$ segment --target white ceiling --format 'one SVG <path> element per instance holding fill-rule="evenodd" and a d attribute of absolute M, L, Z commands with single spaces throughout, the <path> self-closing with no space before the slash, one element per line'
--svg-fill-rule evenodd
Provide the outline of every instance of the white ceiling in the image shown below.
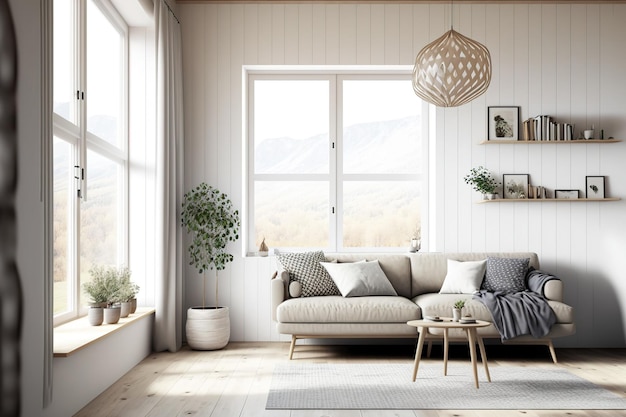
<path fill-rule="evenodd" d="M 110 0 L 125 20 L 129 26 L 142 27 L 151 25 L 154 5 L 153 0 Z"/>

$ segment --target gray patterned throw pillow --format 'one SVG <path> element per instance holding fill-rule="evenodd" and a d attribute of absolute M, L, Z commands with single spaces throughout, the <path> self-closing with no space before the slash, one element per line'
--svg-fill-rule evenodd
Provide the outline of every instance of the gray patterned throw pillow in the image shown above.
<path fill-rule="evenodd" d="M 301 283 L 301 295 L 304 297 L 334 295 L 340 295 L 340 292 L 330 276 L 325 269 L 320 263 L 326 261 L 323 251 L 315 251 L 317 252 L 294 253 L 279 253 L 276 257 L 285 270 L 289 272 L 290 282 L 295 281 Z"/>
<path fill-rule="evenodd" d="M 481 289 L 493 292 L 500 291 L 498 292 L 513 293 L 526 290 L 525 279 L 529 264 L 529 258 L 494 258 L 490 257 L 487 259 L 486 274 Z"/>

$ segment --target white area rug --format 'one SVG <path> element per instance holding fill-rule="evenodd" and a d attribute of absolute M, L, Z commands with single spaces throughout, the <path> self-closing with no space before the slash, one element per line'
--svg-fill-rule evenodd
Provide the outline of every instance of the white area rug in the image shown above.
<path fill-rule="evenodd" d="M 448 409 L 601 409 L 626 410 L 626 399 L 556 366 L 547 368 L 491 366 L 490 371 L 492 382 L 487 382 L 482 366 L 479 362 L 479 389 L 475 388 L 470 364 L 449 364 L 448 375 L 443 376 L 443 363 L 420 363 L 416 382 L 411 382 L 413 362 L 405 364 L 279 364 L 275 368 L 267 402 L 266 409 Z"/>

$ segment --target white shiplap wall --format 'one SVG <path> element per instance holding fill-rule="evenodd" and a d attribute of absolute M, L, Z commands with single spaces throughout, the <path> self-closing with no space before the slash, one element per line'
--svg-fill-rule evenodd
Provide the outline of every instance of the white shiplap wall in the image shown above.
<path fill-rule="evenodd" d="M 550 188 L 585 189 L 585 175 L 607 175 L 608 195 L 626 198 L 626 143 L 599 145 L 478 145 L 486 136 L 486 107 L 492 105 L 521 105 L 522 119 L 544 113 L 576 124 L 577 130 L 593 124 L 609 135 L 626 139 L 626 4 L 476 4 L 455 6 L 454 26 L 459 31 L 486 44 L 493 57 L 493 78 L 488 93 L 469 104 L 455 109 L 437 109 L 436 166 L 436 247 L 429 250 L 448 251 L 536 251 L 544 268 L 565 280 L 565 300 L 576 307 L 578 335 L 560 341 L 560 346 L 625 346 L 626 323 L 626 215 L 626 201 L 603 203 L 536 203 L 474 204 L 479 197 L 461 180 L 471 167 L 483 164 L 496 173 L 530 173 L 532 183 Z M 187 190 L 204 179 L 228 193 L 238 208 L 243 203 L 242 174 L 242 65 L 290 64 L 295 65 L 412 65 L 416 53 L 428 42 L 443 34 L 451 24 L 448 4 L 349 4 L 181 4 L 178 11 L 183 27 L 185 94 L 185 181 Z M 220 304 L 231 306 L 232 341 L 282 340 L 274 329 L 269 310 L 269 280 L 274 268 L 273 259 L 239 257 L 221 275 Z M 201 285 L 192 269 L 187 269 L 186 306 L 200 304 Z"/>

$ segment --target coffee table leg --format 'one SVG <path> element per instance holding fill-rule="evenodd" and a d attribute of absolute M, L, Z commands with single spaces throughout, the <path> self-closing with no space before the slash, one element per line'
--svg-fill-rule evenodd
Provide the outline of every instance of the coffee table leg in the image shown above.
<path fill-rule="evenodd" d="M 419 335 L 418 342 L 416 350 L 414 365 L 413 373 L 412 377 L 412 381 L 415 382 L 418 370 L 420 358 L 421 356 L 426 332 L 428 328 L 424 328 L 421 327 L 417 330 L 419 330 Z"/>
<path fill-rule="evenodd" d="M 449 346 L 448 337 L 448 330 L 449 329 L 445 328 L 443 329 L 444 333 L 444 376 L 447 376 L 448 358 L 448 350 Z"/>
<path fill-rule="evenodd" d="M 484 344 L 482 338 L 476 332 L 476 339 L 477 339 L 480 351 L 481 357 L 486 374 L 488 382 L 491 382 L 490 374 L 489 372 L 487 359 Z"/>
<path fill-rule="evenodd" d="M 467 328 L 466 331 L 468 336 L 468 340 L 470 351 L 471 362 L 475 381 L 476 388 L 479 388 L 476 359 L 476 346 L 475 348 L 476 340 L 476 336 L 475 329 L 471 328 Z"/>

